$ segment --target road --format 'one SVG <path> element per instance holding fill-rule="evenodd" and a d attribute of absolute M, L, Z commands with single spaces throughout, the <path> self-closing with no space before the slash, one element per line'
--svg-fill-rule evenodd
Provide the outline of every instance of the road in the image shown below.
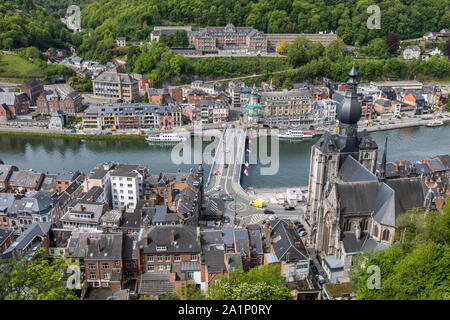
<path fill-rule="evenodd" d="M 303 215 L 303 210 L 287 211 L 278 205 L 269 204 L 265 204 L 264 208 L 257 208 L 249 205 L 249 201 L 256 199 L 247 193 L 240 185 L 240 175 L 242 167 L 243 155 L 245 151 L 246 130 L 241 125 L 234 128 L 227 128 L 220 141 L 217 150 L 215 162 L 212 165 L 213 172 L 211 176 L 207 190 L 205 192 L 207 196 L 221 197 L 232 196 L 233 201 L 225 201 L 225 210 L 224 215 L 229 217 L 231 222 L 236 221 L 238 225 L 259 223 L 269 216 L 263 213 L 265 209 L 271 209 L 279 218 L 288 218 L 294 220 L 299 220 Z"/>

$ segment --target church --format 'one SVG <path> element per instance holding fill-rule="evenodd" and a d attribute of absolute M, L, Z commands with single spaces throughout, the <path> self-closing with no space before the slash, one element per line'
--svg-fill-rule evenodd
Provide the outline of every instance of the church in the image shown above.
<path fill-rule="evenodd" d="M 396 179 L 391 182 L 384 179 L 383 168 L 386 164 L 386 142 L 381 169 L 377 172 L 378 145 L 368 134 L 366 130 L 361 133 L 357 132 L 357 124 L 362 112 L 357 96 L 357 74 L 354 63 L 346 87 L 344 99 L 336 108 L 339 122 L 338 133 L 334 136 L 327 131 L 312 147 L 311 152 L 308 197 L 305 219 L 310 226 L 310 233 L 307 240 L 308 244 L 315 248 L 329 277 L 332 273 L 342 276 L 347 275 L 353 255 L 360 251 L 385 249 L 394 242 L 394 237 L 396 216 L 410 209 L 424 207 L 426 189 L 421 178 Z M 333 283 L 337 279 L 330 279 Z"/>

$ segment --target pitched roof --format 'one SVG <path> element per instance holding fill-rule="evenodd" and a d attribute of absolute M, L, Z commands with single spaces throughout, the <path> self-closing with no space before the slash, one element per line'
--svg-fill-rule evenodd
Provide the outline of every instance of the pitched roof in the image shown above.
<path fill-rule="evenodd" d="M 300 237 L 293 227 L 289 229 L 289 226 L 293 223 L 289 220 L 282 219 L 278 220 L 270 221 L 270 226 L 272 229 L 272 244 L 273 251 L 279 261 L 292 261 L 309 260 L 309 255 Z M 300 243 L 300 249 L 295 244 Z"/>
<path fill-rule="evenodd" d="M 170 292 L 173 292 L 175 288 L 175 283 L 170 282 L 170 272 L 148 272 L 141 275 L 139 279 L 138 288 L 138 294 L 158 294 Z"/>
<path fill-rule="evenodd" d="M 3 254 L 4 257 L 8 258 L 12 256 L 12 252 L 16 250 L 22 250 L 27 247 L 29 243 L 30 243 L 38 236 L 45 237 L 48 233 L 50 229 L 50 223 L 46 222 L 33 222 L 15 241 Z"/>
<path fill-rule="evenodd" d="M 161 225 L 157 226 L 152 226 L 148 229 L 144 229 L 140 244 L 143 245 L 143 253 L 152 253 L 157 252 L 156 247 L 159 246 L 166 246 L 166 252 L 177 253 L 197 253 L 201 251 L 200 244 L 197 240 L 197 228 L 186 225 L 178 225 L 172 226 Z M 172 232 L 174 232 L 174 242 L 172 242 Z"/>
<path fill-rule="evenodd" d="M 343 162 L 339 170 L 338 174 L 340 179 L 345 182 L 369 181 L 378 181 L 377 177 L 368 170 L 355 159 L 351 156 L 347 156 Z"/>
<path fill-rule="evenodd" d="M 422 179 L 418 178 L 403 178 L 401 179 L 395 179 L 389 180 L 385 183 L 390 186 L 389 187 L 393 189 L 395 193 L 395 208 L 396 216 L 407 211 L 411 209 L 418 208 L 423 208 L 425 197 L 426 191 L 426 187 Z"/>

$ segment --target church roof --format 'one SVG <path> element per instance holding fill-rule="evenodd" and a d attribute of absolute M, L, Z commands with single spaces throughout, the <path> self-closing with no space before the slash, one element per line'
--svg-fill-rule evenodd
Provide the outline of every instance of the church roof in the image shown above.
<path fill-rule="evenodd" d="M 386 182 L 395 192 L 395 208 L 396 216 L 407 211 L 411 209 L 418 208 L 423 208 L 425 197 L 426 191 L 426 187 L 424 183 L 421 178 L 402 178 L 400 179 L 393 179 Z"/>
<path fill-rule="evenodd" d="M 317 149 L 321 151 L 323 153 L 333 153 L 337 152 L 338 149 L 333 137 L 331 135 L 327 130 L 316 143 L 315 145 Z"/>
<path fill-rule="evenodd" d="M 344 247 L 346 253 L 355 253 L 359 251 L 381 250 L 386 249 L 389 245 L 385 243 L 380 242 L 371 237 L 368 233 L 362 232 L 360 239 L 357 239 L 354 233 L 344 233 L 343 239 L 342 239 Z"/>
<path fill-rule="evenodd" d="M 377 177 L 368 170 L 355 159 L 351 156 L 347 156 L 343 162 L 339 170 L 338 174 L 340 179 L 344 182 L 373 181 L 377 181 Z"/>

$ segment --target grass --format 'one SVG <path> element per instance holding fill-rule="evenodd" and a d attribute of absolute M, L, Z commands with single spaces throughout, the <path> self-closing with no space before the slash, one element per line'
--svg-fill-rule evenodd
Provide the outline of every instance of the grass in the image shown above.
<path fill-rule="evenodd" d="M 19 136 L 38 137 L 61 138 L 75 139 L 96 140 L 144 140 L 146 135 L 133 135 L 135 134 L 123 135 L 119 134 L 113 135 L 105 135 L 83 134 L 77 134 L 55 133 L 28 132 L 18 131 L 0 131 L 0 135 Z"/>
<path fill-rule="evenodd" d="M 36 77 L 41 78 L 44 76 L 43 72 L 41 68 L 19 56 L 13 55 L 2 55 L 0 58 L 0 78 L 6 80 L 9 82 L 16 82 L 13 80 L 21 80 L 19 83 L 23 82 L 24 79 L 28 79 Z"/>

